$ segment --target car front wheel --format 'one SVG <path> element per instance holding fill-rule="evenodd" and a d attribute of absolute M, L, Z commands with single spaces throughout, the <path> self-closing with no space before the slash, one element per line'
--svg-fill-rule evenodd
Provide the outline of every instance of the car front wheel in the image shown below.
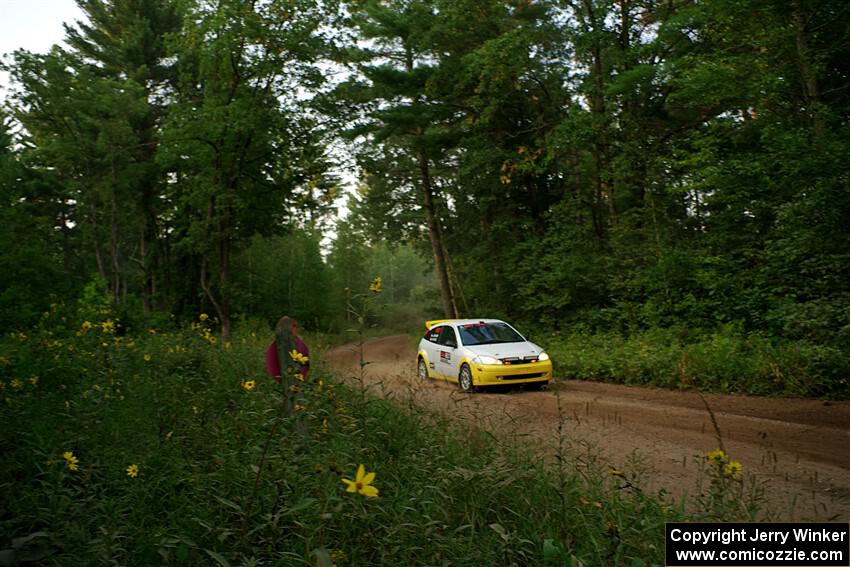
<path fill-rule="evenodd" d="M 470 393 L 474 392 L 474 389 L 472 373 L 470 367 L 465 364 L 461 368 L 460 373 L 458 379 L 458 384 L 460 388 L 463 392 Z"/>

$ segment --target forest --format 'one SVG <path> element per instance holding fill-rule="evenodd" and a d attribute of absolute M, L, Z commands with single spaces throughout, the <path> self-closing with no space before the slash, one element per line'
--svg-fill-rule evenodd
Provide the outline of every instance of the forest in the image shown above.
<path fill-rule="evenodd" d="M 0 111 L 0 328 L 5 334 L 35 327 L 58 304 L 76 305 L 106 296 L 123 332 L 187 324 L 209 311 L 226 342 L 241 321 L 273 322 L 286 313 L 312 331 L 337 332 L 349 326 L 351 293 L 382 277 L 380 327 L 419 331 L 423 319 L 460 316 L 506 318 L 548 341 L 564 375 L 597 379 L 670 385 L 691 380 L 717 390 L 847 398 L 850 394 L 850 209 L 850 4 L 810 0 L 78 0 L 86 20 L 67 23 L 64 43 L 43 54 L 19 50 L 3 59 L 11 83 Z"/>

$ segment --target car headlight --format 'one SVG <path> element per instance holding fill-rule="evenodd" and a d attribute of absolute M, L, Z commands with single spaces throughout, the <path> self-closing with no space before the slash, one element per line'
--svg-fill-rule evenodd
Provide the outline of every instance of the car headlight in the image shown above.
<path fill-rule="evenodd" d="M 502 361 L 499 359 L 491 356 L 483 355 L 478 355 L 476 358 L 478 363 L 486 365 L 501 365 Z"/>
<path fill-rule="evenodd" d="M 549 355 L 545 352 L 541 352 L 538 356 L 538 360 L 541 361 L 545 361 L 550 359 Z"/>

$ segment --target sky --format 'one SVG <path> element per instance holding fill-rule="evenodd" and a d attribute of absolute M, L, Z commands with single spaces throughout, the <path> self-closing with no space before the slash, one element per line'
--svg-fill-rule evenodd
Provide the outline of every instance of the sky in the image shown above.
<path fill-rule="evenodd" d="M 21 48 L 34 52 L 46 53 L 53 44 L 60 43 L 64 37 L 63 21 L 70 23 L 83 18 L 82 13 L 74 0 L 0 0 L 0 55 L 9 54 Z M 8 83 L 8 76 L 4 73 L 0 73 L 0 86 L 4 91 Z M 4 93 L 0 93 L 0 98 L 4 98 Z M 4 61 L 10 60 L 4 56 Z"/>

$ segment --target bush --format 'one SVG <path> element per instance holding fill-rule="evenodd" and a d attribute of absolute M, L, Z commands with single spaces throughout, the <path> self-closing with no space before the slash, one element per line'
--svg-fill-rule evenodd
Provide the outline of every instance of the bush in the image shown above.
<path fill-rule="evenodd" d="M 706 391 L 768 395 L 841 398 L 850 399 L 850 354 L 837 348 L 804 341 L 772 340 L 758 334 L 744 334 L 732 325 L 712 333 L 694 334 L 671 329 L 653 329 L 630 334 L 577 332 L 569 335 L 553 335 L 545 344 L 556 362 L 559 375 L 570 378 L 673 388 L 695 388 Z"/>

